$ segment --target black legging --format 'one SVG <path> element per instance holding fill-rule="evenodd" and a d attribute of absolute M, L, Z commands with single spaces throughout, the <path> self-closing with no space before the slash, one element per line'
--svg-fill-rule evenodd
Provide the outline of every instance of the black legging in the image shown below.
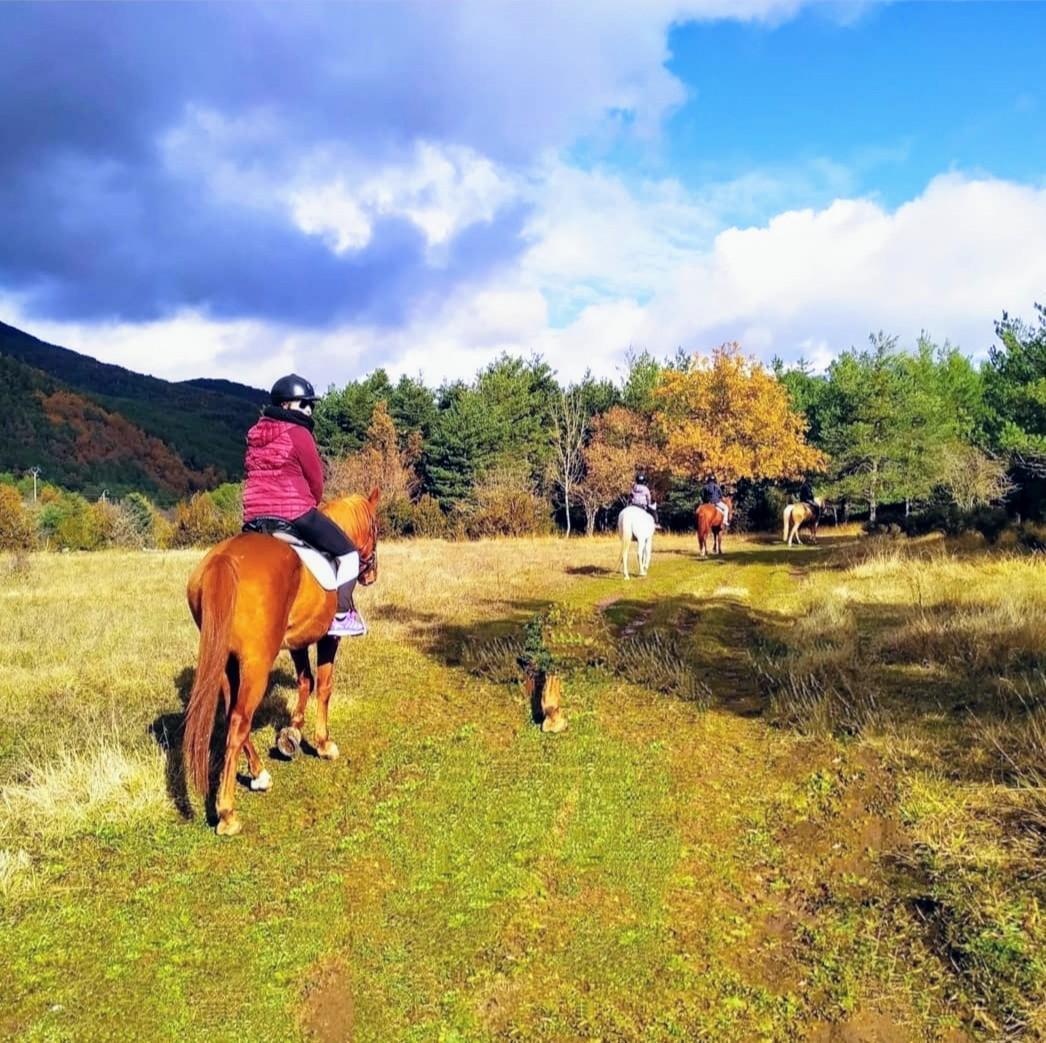
<path fill-rule="evenodd" d="M 298 535 L 308 543 L 327 554 L 338 557 L 348 554 L 358 549 L 339 526 L 316 509 L 312 509 L 291 522 Z"/>
<path fill-rule="evenodd" d="M 311 545 L 332 556 L 339 557 L 358 550 L 352 541 L 337 524 L 315 509 L 312 509 L 291 522 L 299 536 Z M 344 613 L 354 609 L 353 592 L 357 580 L 354 578 L 338 587 L 338 599 L 337 612 Z"/>

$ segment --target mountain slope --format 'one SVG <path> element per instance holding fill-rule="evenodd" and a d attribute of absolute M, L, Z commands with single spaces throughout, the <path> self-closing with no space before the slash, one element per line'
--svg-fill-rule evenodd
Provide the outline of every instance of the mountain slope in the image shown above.
<path fill-rule="evenodd" d="M 169 501 L 219 481 L 215 471 L 193 471 L 165 442 L 144 432 L 124 417 L 67 388 L 48 375 L 12 358 L 0 355 L 0 427 L 4 435 L 0 449 L 0 470 L 22 473 L 34 466 L 40 467 L 43 480 L 97 496 L 105 488 L 115 497 L 133 490 L 143 491 L 162 501 Z"/>
<path fill-rule="evenodd" d="M 180 382 L 180 386 L 188 386 L 216 392 L 236 398 L 243 399 L 258 407 L 268 404 L 270 400 L 269 393 L 263 390 L 224 379 L 210 378 L 195 378 Z"/>
<path fill-rule="evenodd" d="M 106 414 L 124 419 L 150 437 L 157 439 L 181 460 L 187 472 L 218 481 L 236 479 L 241 475 L 244 433 L 257 417 L 258 406 L 268 398 L 263 391 L 231 382 L 202 380 L 174 383 L 101 362 L 65 348 L 44 342 L 0 321 L 0 355 L 40 372 L 56 383 L 48 387 L 46 395 L 61 389 L 101 406 Z M 59 423 L 45 411 L 40 412 L 23 397 L 11 402 L 5 394 L 6 406 L 15 412 L 4 420 L 4 428 L 19 423 L 39 432 L 40 422 Z M 6 448 L 0 454 L 0 468 L 15 467 L 9 458 Z M 19 421 L 18 412 L 24 409 L 31 414 Z"/>

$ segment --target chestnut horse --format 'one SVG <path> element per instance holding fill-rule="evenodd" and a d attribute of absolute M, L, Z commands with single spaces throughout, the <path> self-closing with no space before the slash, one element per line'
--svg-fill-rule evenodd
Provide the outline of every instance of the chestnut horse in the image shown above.
<path fill-rule="evenodd" d="M 696 509 L 695 513 L 700 552 L 701 557 L 707 557 L 707 540 L 711 533 L 713 540 L 713 553 L 721 555 L 723 549 L 721 543 L 723 524 L 723 513 L 712 503 L 702 503 Z M 724 497 L 723 502 L 727 505 L 732 515 L 733 509 L 732 497 Z"/>
<path fill-rule="evenodd" d="M 268 790 L 272 783 L 250 739 L 251 721 L 267 690 L 271 668 L 281 648 L 288 648 L 297 671 L 298 697 L 288 736 L 281 733 L 279 747 L 295 751 L 300 743 L 307 699 L 315 688 L 317 697 L 315 750 L 323 759 L 336 759 L 339 748 L 329 738 L 328 709 L 339 639 L 326 636 L 336 608 L 336 592 L 324 590 L 286 542 L 269 535 L 242 532 L 212 548 L 189 577 L 187 592 L 189 607 L 201 632 L 197 668 L 185 715 L 184 750 L 186 773 L 199 793 L 207 793 L 210 771 L 210 748 L 219 691 L 224 699 L 228 724 L 224 762 L 216 797 L 217 831 L 219 835 L 236 835 L 242 826 L 233 807 L 237 765 L 241 749 L 246 753 L 252 790 Z M 321 505 L 320 510 L 338 524 L 360 550 L 359 583 L 369 585 L 377 578 L 377 504 L 380 492 L 374 488 L 369 497 L 349 496 Z M 318 644 L 316 679 L 309 663 L 309 647 Z"/>

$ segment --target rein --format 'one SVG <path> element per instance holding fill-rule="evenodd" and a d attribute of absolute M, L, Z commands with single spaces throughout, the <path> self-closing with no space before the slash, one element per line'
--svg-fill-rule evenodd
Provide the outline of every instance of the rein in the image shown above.
<path fill-rule="evenodd" d="M 371 516 L 370 531 L 370 553 L 365 557 L 361 555 L 360 560 L 359 573 L 360 577 L 376 568 L 377 554 L 377 532 L 378 526 L 376 513 L 372 512 Z"/>

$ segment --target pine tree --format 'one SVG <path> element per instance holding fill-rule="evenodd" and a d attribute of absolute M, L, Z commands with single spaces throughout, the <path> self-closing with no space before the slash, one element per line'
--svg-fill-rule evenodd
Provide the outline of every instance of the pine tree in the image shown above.
<path fill-rule="evenodd" d="M 494 459 L 498 441 L 498 437 L 492 437 L 491 420 L 484 402 L 474 392 L 466 392 L 458 397 L 450 408 L 440 414 L 428 447 L 425 468 L 427 488 L 446 509 L 469 498 L 476 483 Z"/>

